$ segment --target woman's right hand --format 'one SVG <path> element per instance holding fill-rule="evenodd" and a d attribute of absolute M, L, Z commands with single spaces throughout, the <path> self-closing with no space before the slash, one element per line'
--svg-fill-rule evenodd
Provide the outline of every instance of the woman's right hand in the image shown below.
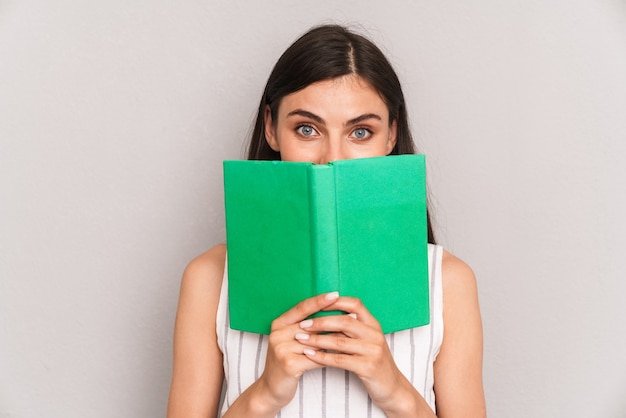
<path fill-rule="evenodd" d="M 296 334 L 307 333 L 300 326 L 300 322 L 315 313 L 320 311 L 334 303 L 338 297 L 337 291 L 305 299 L 273 321 L 271 327 L 268 343 L 268 349 L 264 371 L 256 383 L 257 388 L 264 397 L 264 401 L 270 403 L 276 411 L 288 404 L 295 395 L 299 379 L 306 370 L 323 367 L 311 360 L 304 354 L 304 350 L 311 349 L 304 346 L 296 339 Z"/>

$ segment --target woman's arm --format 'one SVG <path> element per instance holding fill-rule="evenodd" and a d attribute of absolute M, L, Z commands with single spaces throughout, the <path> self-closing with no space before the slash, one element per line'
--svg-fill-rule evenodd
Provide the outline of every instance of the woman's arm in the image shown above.
<path fill-rule="evenodd" d="M 196 258 L 185 269 L 182 281 L 174 335 L 174 364 L 167 418 L 217 417 L 220 397 L 224 375 L 221 352 L 217 344 L 216 325 L 216 316 L 224 270 L 226 246 L 219 245 Z M 265 369 L 261 377 L 253 384 L 231 405 L 224 416 L 273 417 L 293 396 L 300 376 L 304 371 L 319 367 L 316 363 L 309 360 L 303 353 L 303 347 L 293 338 L 300 329 L 299 323 L 308 316 L 332 304 L 337 297 L 331 294 L 313 297 L 303 301 L 275 320 L 272 324 Z"/>
<path fill-rule="evenodd" d="M 182 280 L 174 334 L 174 365 L 167 414 L 167 418 L 217 417 L 218 409 L 223 377 L 222 355 L 218 347 L 215 322 L 223 275 L 226 249 L 224 245 L 218 245 L 191 261 L 185 270 Z"/>
<path fill-rule="evenodd" d="M 475 417 L 480 418 L 487 416 L 483 389 L 482 372 L 483 337 L 476 282 L 473 272 L 468 265 L 448 252 L 444 252 L 442 264 L 443 284 L 443 301 L 444 335 L 442 345 L 434 366 L 434 374 L 437 414 L 439 418 Z"/>

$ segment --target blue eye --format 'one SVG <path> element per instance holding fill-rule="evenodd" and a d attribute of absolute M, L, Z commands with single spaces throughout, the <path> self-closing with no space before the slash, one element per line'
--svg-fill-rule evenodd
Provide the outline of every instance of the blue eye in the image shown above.
<path fill-rule="evenodd" d="M 312 126 L 308 125 L 301 125 L 297 127 L 296 131 L 301 135 L 305 137 L 314 136 L 317 132 Z"/>
<path fill-rule="evenodd" d="M 359 140 L 368 138 L 371 134 L 371 132 L 369 129 L 363 128 L 358 128 L 353 131 L 353 135 L 356 139 L 360 139 Z"/>

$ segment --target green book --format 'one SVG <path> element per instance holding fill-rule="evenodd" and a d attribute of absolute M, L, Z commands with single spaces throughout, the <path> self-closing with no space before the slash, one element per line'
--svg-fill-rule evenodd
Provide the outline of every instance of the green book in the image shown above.
<path fill-rule="evenodd" d="M 340 295 L 358 297 L 380 323 L 385 333 L 429 324 L 428 260 L 426 206 L 425 160 L 423 155 L 401 155 L 337 161 L 321 165 L 311 163 L 272 161 L 224 161 L 224 172 L 230 321 L 233 329 L 269 335 L 272 321 L 303 299 L 326 292 L 338 291 Z"/>

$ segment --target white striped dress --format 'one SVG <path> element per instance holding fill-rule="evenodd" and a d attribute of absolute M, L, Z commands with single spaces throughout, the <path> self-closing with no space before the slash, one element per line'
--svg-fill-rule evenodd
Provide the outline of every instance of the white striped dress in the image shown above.
<path fill-rule="evenodd" d="M 442 248 L 434 245 L 428 245 L 429 262 L 431 319 L 429 325 L 388 334 L 385 336 L 397 366 L 435 411 L 435 403 L 433 365 L 440 348 L 443 336 L 443 312 L 441 277 Z M 277 418 L 342 417 L 385 417 L 383 411 L 373 404 L 359 378 L 350 372 L 328 367 L 308 371 L 301 377 L 296 394 L 290 403 L 278 413 Z M 263 372 L 267 348 L 267 336 L 233 330 L 229 327 L 228 304 L 228 275 L 225 269 L 216 321 L 218 344 L 223 354 L 223 364 L 225 375 L 225 395 L 221 411 L 222 416 L 245 389 L 256 381 Z"/>

